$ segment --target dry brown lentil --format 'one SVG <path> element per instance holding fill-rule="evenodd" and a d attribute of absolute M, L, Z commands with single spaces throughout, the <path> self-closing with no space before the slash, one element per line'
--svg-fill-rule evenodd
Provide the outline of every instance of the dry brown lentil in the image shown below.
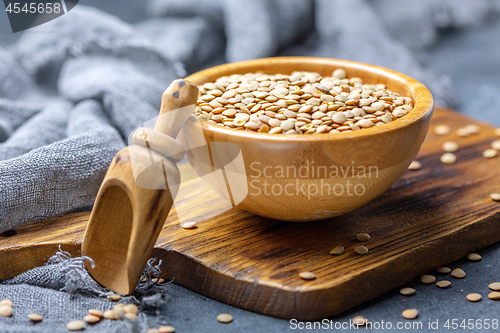
<path fill-rule="evenodd" d="M 489 288 L 494 291 L 500 291 L 500 282 L 496 282 L 489 284 Z"/>
<path fill-rule="evenodd" d="M 455 163 L 457 158 L 455 157 L 457 156 L 452 153 L 446 153 L 442 155 L 440 159 L 443 164 L 453 164 Z"/>
<path fill-rule="evenodd" d="M 447 135 L 451 133 L 451 129 L 449 126 L 445 125 L 437 125 L 434 129 L 434 133 L 438 135 L 443 136 Z"/>
<path fill-rule="evenodd" d="M 488 294 L 488 297 L 493 300 L 500 300 L 500 292 L 495 292 L 497 291 L 493 292 L 492 292 Z"/>
<path fill-rule="evenodd" d="M 183 223 L 182 226 L 181 224 L 182 228 L 187 229 L 192 229 L 196 226 L 196 222 L 185 222 L 187 223 Z"/>
<path fill-rule="evenodd" d="M 232 315 L 223 313 L 224 314 L 220 314 L 217 316 L 217 320 L 221 323 L 231 323 L 233 321 L 233 317 Z"/>
<path fill-rule="evenodd" d="M 418 310 L 416 309 L 408 309 L 404 311 L 403 310 L 402 316 L 406 319 L 407 319 L 411 320 L 417 318 L 418 314 Z"/>
<path fill-rule="evenodd" d="M 3 305 L 4 306 L 0 306 L 0 316 L 3 317 L 8 317 L 12 316 L 13 310 L 13 308 L 9 306 Z"/>
<path fill-rule="evenodd" d="M 483 152 L 483 157 L 488 158 L 493 158 L 497 156 L 498 152 L 494 149 L 488 149 Z"/>
<path fill-rule="evenodd" d="M 104 310 L 103 317 L 106 319 L 115 319 L 115 314 L 113 310 L 106 310 L 105 312 Z"/>
<path fill-rule="evenodd" d="M 101 319 L 100 317 L 92 315 L 91 316 L 90 314 L 83 317 L 84 321 L 91 324 L 98 323 Z"/>
<path fill-rule="evenodd" d="M 466 296 L 467 300 L 469 300 L 471 302 L 477 302 L 481 300 L 482 296 L 480 294 L 476 293 L 471 293 Z"/>
<path fill-rule="evenodd" d="M 415 294 L 415 289 L 411 288 L 402 288 L 400 291 L 401 294 L 405 296 L 409 296 Z"/>
<path fill-rule="evenodd" d="M 437 281 L 436 285 L 441 288 L 446 288 L 450 286 L 451 284 L 451 282 L 446 280 L 443 280 L 438 282 Z"/>
<path fill-rule="evenodd" d="M 368 320 L 362 316 L 355 316 L 355 317 L 351 319 L 352 323 L 357 326 L 366 326 L 368 324 Z"/>
<path fill-rule="evenodd" d="M 466 273 L 461 269 L 459 268 L 455 268 L 457 269 L 454 269 L 451 273 L 452 276 L 456 278 L 464 278 L 466 277 Z"/>
<path fill-rule="evenodd" d="M 0 301 L 0 306 L 7 306 L 12 308 L 13 307 L 13 303 L 12 301 L 8 299 L 3 299 L 5 300 Z"/>
<path fill-rule="evenodd" d="M 338 255 L 344 252 L 344 247 L 342 246 L 338 246 L 334 248 L 329 252 L 329 253 L 333 255 Z"/>
<path fill-rule="evenodd" d="M 40 322 L 44 319 L 43 318 L 40 314 L 32 313 L 30 314 L 28 314 L 27 317 L 31 320 L 35 322 Z"/>
<path fill-rule="evenodd" d="M 89 314 L 99 317 L 103 317 L 103 312 L 97 309 L 89 309 L 88 312 Z"/>
<path fill-rule="evenodd" d="M 496 140 L 492 142 L 491 147 L 496 150 L 499 151 L 500 151 L 500 140 Z"/>
<path fill-rule="evenodd" d="M 200 93 L 195 114 L 202 120 L 238 130 L 255 131 L 273 134 L 318 134 L 356 131 L 391 122 L 405 115 L 413 109 L 412 99 L 387 90 L 385 85 L 363 85 L 361 78 L 347 78 L 345 70 L 339 68 L 329 77 L 322 77 L 319 73 L 294 71 L 291 75 L 262 75 L 258 73 L 236 74 L 219 78 L 214 82 L 205 83 L 200 88 Z M 269 123 L 273 129 L 266 128 L 260 119 L 235 119 L 238 114 L 256 114 L 262 110 L 278 112 L 272 117 L 280 123 L 276 125 Z M 295 121 L 302 121 L 302 115 L 316 114 L 311 122 L 312 127 L 306 130 L 296 128 Z M 275 129 L 289 120 L 293 121 L 280 130 Z M 333 123 L 340 125 L 340 129 L 336 130 L 329 125 Z M 325 112 L 333 112 L 328 117 Z M 220 114 L 228 118 L 220 118 Z M 367 112 L 374 115 L 366 115 Z"/>
<path fill-rule="evenodd" d="M 163 325 L 159 327 L 158 332 L 161 333 L 174 333 L 175 331 L 175 327 L 168 325 Z"/>
<path fill-rule="evenodd" d="M 459 144 L 453 141 L 448 141 L 444 143 L 442 147 L 444 151 L 449 152 L 456 152 L 459 148 Z"/>
<path fill-rule="evenodd" d="M 421 278 L 421 282 L 425 283 L 426 284 L 430 284 L 435 282 L 436 280 L 436 278 L 434 276 L 430 275 L 423 275 Z"/>
<path fill-rule="evenodd" d="M 113 301 L 119 301 L 121 298 L 121 296 L 116 294 L 111 295 L 107 296 L 107 298 Z"/>
<path fill-rule="evenodd" d="M 451 269 L 447 267 L 440 267 L 436 269 L 437 272 L 443 274 L 447 274 L 451 272 Z"/>
<path fill-rule="evenodd" d="M 412 161 L 408 168 L 410 170 L 420 170 L 422 166 L 420 162 L 415 160 L 413 161 Z"/>
<path fill-rule="evenodd" d="M 363 241 L 361 242 L 368 241 L 370 239 L 370 235 L 366 233 L 360 233 L 356 235 L 356 239 L 357 237 L 358 241 Z"/>
<path fill-rule="evenodd" d="M 68 330 L 73 331 L 77 331 L 82 330 L 85 326 L 85 322 L 84 322 L 80 320 L 76 320 L 68 322 L 66 326 Z"/>
<path fill-rule="evenodd" d="M 307 280 L 312 280 L 316 278 L 315 274 L 311 272 L 301 272 L 299 275 L 302 279 Z"/>
<path fill-rule="evenodd" d="M 479 254 L 475 253 L 468 253 L 470 254 L 466 254 L 468 255 L 466 256 L 468 260 L 473 261 L 480 261 L 482 257 Z"/>
<path fill-rule="evenodd" d="M 364 246 L 358 246 L 354 248 L 355 252 L 361 255 L 366 254 L 369 252 L 368 248 Z"/>

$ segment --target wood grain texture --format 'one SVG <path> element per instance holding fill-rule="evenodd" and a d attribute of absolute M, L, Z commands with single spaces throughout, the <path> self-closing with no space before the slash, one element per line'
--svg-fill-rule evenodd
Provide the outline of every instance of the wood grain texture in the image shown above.
<path fill-rule="evenodd" d="M 481 156 L 494 139 L 492 127 L 480 123 L 481 134 L 459 139 L 454 133 L 442 138 L 434 134 L 431 128 L 438 124 L 446 124 L 455 129 L 476 121 L 452 111 L 438 109 L 435 113 L 429 134 L 418 156 L 423 165 L 420 171 L 408 171 L 390 189 L 368 205 L 342 216 L 315 223 L 289 223 L 266 219 L 237 208 L 200 223 L 196 229 L 186 230 L 180 227 L 173 208 L 153 250 L 153 256 L 163 260 L 163 277 L 220 301 L 260 313 L 283 318 L 316 319 L 332 316 L 378 296 L 440 266 L 461 258 L 469 252 L 474 251 L 500 240 L 500 204 L 489 199 L 491 192 L 500 192 L 500 158 L 486 159 Z M 79 213 L 27 225 L 17 229 L 17 235 L 0 238 L 0 278 L 5 279 L 42 264 L 54 253 L 59 245 L 76 255 L 80 247 L 89 213 Z M 207 214 L 217 204 L 205 195 L 194 178 L 179 191 L 177 208 L 190 207 L 199 214 Z M 453 139 L 462 146 L 457 153 L 458 161 L 453 165 L 444 165 L 438 160 L 442 153 L 441 143 Z M 373 237 L 365 244 L 371 251 L 366 255 L 358 255 L 352 249 L 359 244 L 355 237 L 358 232 L 367 232 Z M 297 277 L 301 271 L 312 271 L 318 276 L 316 280 L 306 281 Z M 329 251 L 338 244 L 347 248 L 341 256 L 329 256 Z M 208 200 L 208 204 L 202 204 L 202 200 Z"/>
<path fill-rule="evenodd" d="M 221 65 L 192 74 L 185 79 L 197 85 L 213 81 L 217 78 L 237 73 L 249 73 L 259 71 L 270 74 L 290 74 L 294 71 L 312 71 L 329 77 L 336 68 L 343 68 L 350 78 L 359 77 L 367 84 L 383 83 L 390 90 L 412 99 L 414 109 L 402 118 L 381 126 L 352 132 L 316 135 L 288 135 L 261 133 L 231 129 L 204 122 L 204 131 L 207 142 L 228 142 L 237 145 L 241 150 L 245 169 L 242 173 L 248 183 L 249 193 L 238 207 L 268 218 L 299 222 L 320 220 L 344 214 L 366 204 L 387 190 L 405 171 L 420 149 L 430 124 L 433 108 L 432 96 L 426 87 L 419 82 L 403 74 L 384 68 L 352 61 L 327 58 L 297 57 L 279 57 L 252 60 Z M 376 169 L 376 173 L 366 172 L 367 177 L 357 177 L 346 170 Z M 330 172 L 335 169 L 348 172 L 341 177 L 331 177 Z M 301 176 L 283 175 L 280 170 L 298 174 L 303 169 Z M 203 163 L 196 163 L 187 155 L 190 164 L 196 166 Z M 355 187 L 359 190 L 357 195 L 351 195 Z"/>

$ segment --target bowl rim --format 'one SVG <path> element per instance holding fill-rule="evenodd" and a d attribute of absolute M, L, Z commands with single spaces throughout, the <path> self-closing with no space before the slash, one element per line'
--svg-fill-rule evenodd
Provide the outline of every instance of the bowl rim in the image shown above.
<path fill-rule="evenodd" d="M 420 82 L 409 76 L 393 70 L 383 67 L 355 61 L 331 58 L 313 57 L 301 57 L 291 56 L 289 57 L 280 57 L 262 58 L 231 63 L 224 64 L 208 68 L 194 73 L 186 77 L 185 79 L 197 85 L 207 77 L 229 75 L 222 72 L 229 72 L 241 73 L 239 69 L 243 70 L 248 67 L 269 67 L 270 65 L 293 61 L 303 64 L 310 63 L 336 65 L 341 68 L 344 65 L 360 70 L 364 70 L 407 83 L 409 86 L 409 91 L 415 102 L 414 108 L 406 115 L 394 121 L 384 125 L 346 133 L 325 133 L 318 135 L 282 135 L 232 129 L 202 121 L 202 128 L 211 132 L 253 140 L 284 141 L 299 141 L 303 142 L 312 141 L 326 141 L 358 138 L 362 137 L 366 138 L 405 128 L 421 121 L 432 113 L 434 105 L 432 96 L 429 90 Z"/>

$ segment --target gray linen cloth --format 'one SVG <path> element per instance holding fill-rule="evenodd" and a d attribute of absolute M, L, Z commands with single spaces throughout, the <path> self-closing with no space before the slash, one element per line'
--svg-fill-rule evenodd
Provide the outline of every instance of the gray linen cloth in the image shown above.
<path fill-rule="evenodd" d="M 451 106 L 455 99 L 449 77 L 437 75 L 421 66 L 422 59 L 444 29 L 472 29 L 487 23 L 489 18 L 500 13 L 500 0 L 459 1 L 455 0 L 425 0 L 401 3 L 396 0 L 310 0 L 151 0 L 146 3 L 151 18 L 132 26 L 111 15 L 81 4 L 67 14 L 47 24 L 29 30 L 11 47 L 0 47 L 0 232 L 31 221 L 42 220 L 62 213 L 90 208 L 109 164 L 115 153 L 125 145 L 125 139 L 137 125 L 157 115 L 163 90 L 175 79 L 202 68 L 221 63 L 279 55 L 308 55 L 350 59 L 388 67 L 412 76 L 426 84 L 432 91 L 437 103 Z M 0 285 L 0 299 L 9 298 L 15 302 L 15 315 L 11 318 L 0 318 L 0 332 L 65 332 L 64 324 L 69 320 L 81 318 L 89 308 L 111 309 L 112 303 L 101 296 L 106 295 L 84 271 L 79 271 L 77 293 L 69 293 L 60 289 L 68 289 L 67 274 L 75 271 L 70 259 L 32 270 Z M 131 328 L 126 322 L 108 321 L 86 330 L 111 332 L 144 331 L 155 316 L 142 314 L 137 324 Z M 47 319 L 35 326 L 27 320 L 26 314 L 32 312 L 42 313 Z M 138 301 L 145 292 L 139 289 L 135 298 L 128 298 L 127 302 Z"/>

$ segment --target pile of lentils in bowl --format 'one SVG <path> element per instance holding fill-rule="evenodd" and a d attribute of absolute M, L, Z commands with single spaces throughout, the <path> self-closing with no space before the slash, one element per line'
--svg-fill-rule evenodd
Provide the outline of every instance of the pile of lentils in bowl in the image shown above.
<path fill-rule="evenodd" d="M 217 125 L 240 130 L 274 134 L 314 134 L 352 132 L 389 123 L 408 114 L 413 108 L 411 98 L 401 96 L 397 93 L 387 90 L 384 84 L 363 84 L 362 80 L 356 77 L 348 78 L 344 69 L 338 68 L 329 76 L 324 77 L 315 72 L 296 71 L 289 75 L 256 73 L 236 74 L 221 77 L 216 80 L 199 86 L 199 95 L 195 113 L 200 119 Z"/>

